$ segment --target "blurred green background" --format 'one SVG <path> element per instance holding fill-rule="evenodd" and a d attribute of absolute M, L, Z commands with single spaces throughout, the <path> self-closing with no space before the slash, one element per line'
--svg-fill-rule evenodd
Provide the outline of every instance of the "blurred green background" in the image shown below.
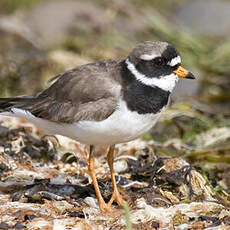
<path fill-rule="evenodd" d="M 159 40 L 166 41 L 174 45 L 181 52 L 183 66 L 192 71 L 197 77 L 196 81 L 181 80 L 172 97 L 172 105 L 165 115 L 152 132 L 144 137 L 145 140 L 153 139 L 162 143 L 176 139 L 181 141 L 185 148 L 178 152 L 170 144 L 159 150 L 158 154 L 178 154 L 182 153 L 211 179 L 216 190 L 230 190 L 230 155 L 230 64 L 230 2 L 226 0 L 148 0 L 144 1 L 138 0 L 64 0 L 0 0 L 0 96 L 4 97 L 22 94 L 33 94 L 48 86 L 47 80 L 56 74 L 72 67 L 100 59 L 115 58 L 124 58 L 137 43 L 147 40 Z M 209 168 L 216 169 L 211 174 Z M 208 163 L 203 166 L 202 161 Z M 218 181 L 223 181 L 221 185 Z"/>

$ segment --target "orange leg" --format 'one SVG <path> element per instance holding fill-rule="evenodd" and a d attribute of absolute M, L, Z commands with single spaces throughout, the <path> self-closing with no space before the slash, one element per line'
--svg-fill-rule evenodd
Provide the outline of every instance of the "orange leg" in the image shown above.
<path fill-rule="evenodd" d="M 115 147 L 113 144 L 111 147 L 110 145 L 109 151 L 107 157 L 108 164 L 110 169 L 111 177 L 113 188 L 113 193 L 111 198 L 108 204 L 109 209 L 110 208 L 114 200 L 115 201 L 116 201 L 118 205 L 121 205 L 122 203 L 122 198 L 117 188 L 115 177 L 113 170 L 114 155 L 114 151 Z"/>
<path fill-rule="evenodd" d="M 96 194 L 97 197 L 100 210 L 103 212 L 107 210 L 108 211 L 112 210 L 111 209 L 108 204 L 106 204 L 100 192 L 98 184 L 94 170 L 94 160 L 93 156 L 94 146 L 91 145 L 90 147 L 89 160 L 88 168 L 89 174 L 92 180 Z"/>

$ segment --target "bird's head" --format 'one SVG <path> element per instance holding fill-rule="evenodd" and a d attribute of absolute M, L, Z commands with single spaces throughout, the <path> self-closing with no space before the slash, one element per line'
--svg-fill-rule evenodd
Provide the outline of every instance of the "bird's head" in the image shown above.
<path fill-rule="evenodd" d="M 164 90 L 171 92 L 179 78 L 195 79 L 194 75 L 190 72 L 185 69 L 181 66 L 181 58 L 177 50 L 171 45 L 165 42 L 161 42 L 157 41 L 154 42 L 150 41 L 145 42 L 141 43 L 135 47 L 127 58 L 125 62 L 127 67 L 134 77 L 139 81 L 146 85 L 154 87 L 158 87 Z"/>

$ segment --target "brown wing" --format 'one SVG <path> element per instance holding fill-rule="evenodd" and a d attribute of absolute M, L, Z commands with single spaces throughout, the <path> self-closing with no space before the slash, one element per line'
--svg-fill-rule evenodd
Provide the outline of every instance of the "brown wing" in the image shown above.
<path fill-rule="evenodd" d="M 48 88 L 36 96 L 32 97 L 0 98 L 0 112 L 8 111 L 12 111 L 12 108 L 19 108 L 30 111 L 34 115 L 38 117 L 56 122 L 72 123 L 82 120 L 91 120 L 100 121 L 105 119 L 113 113 L 117 106 L 121 90 L 119 74 L 119 61 L 113 61 L 107 60 L 81 66 L 58 75 L 54 78 L 58 80 Z"/>
<path fill-rule="evenodd" d="M 114 111 L 118 103 L 121 88 L 119 82 L 121 80 L 116 78 L 119 76 L 117 67 L 118 61 L 109 61 L 107 60 L 85 65 L 66 72 L 55 77 L 57 81 L 47 89 L 41 93 L 30 103 L 26 102 L 21 108 L 27 109 L 35 116 L 56 122 L 61 122 L 70 123 L 82 120 L 94 120 L 98 121 L 103 120 L 110 116 Z"/>

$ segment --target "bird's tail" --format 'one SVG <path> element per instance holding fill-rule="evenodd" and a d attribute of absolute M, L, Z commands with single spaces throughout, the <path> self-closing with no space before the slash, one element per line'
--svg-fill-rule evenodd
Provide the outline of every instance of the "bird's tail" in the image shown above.
<path fill-rule="evenodd" d="M 28 110 L 30 105 L 32 104 L 35 98 L 31 97 L 13 97 L 11 98 L 0 98 L 0 113 L 8 112 L 12 112 L 12 109 L 15 108 L 25 109 Z"/>

